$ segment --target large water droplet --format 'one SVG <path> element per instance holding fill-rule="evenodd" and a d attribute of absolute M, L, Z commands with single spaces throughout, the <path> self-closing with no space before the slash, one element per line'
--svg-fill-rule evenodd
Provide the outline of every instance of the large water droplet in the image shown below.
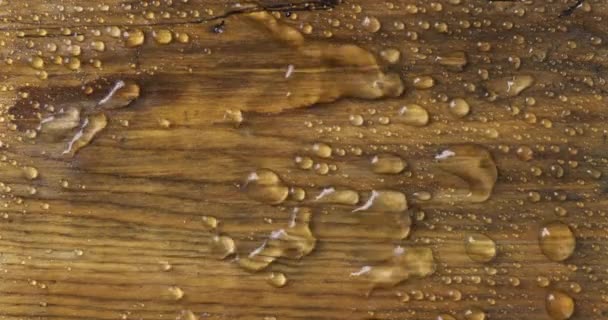
<path fill-rule="evenodd" d="M 373 190 L 369 196 L 368 201 L 360 207 L 353 210 L 353 212 L 362 211 L 392 212 L 403 212 L 408 208 L 406 196 L 401 192 L 389 190 Z"/>
<path fill-rule="evenodd" d="M 278 112 L 292 108 L 306 107 L 320 103 L 331 102 L 343 97 L 354 97 L 364 99 L 375 99 L 385 97 L 396 97 L 401 95 L 404 90 L 403 82 L 397 73 L 383 73 L 375 56 L 367 50 L 352 44 L 337 45 L 332 42 L 315 41 L 307 40 L 298 30 L 280 22 L 272 14 L 265 12 L 256 12 L 245 15 L 250 19 L 261 25 L 278 41 L 288 46 L 297 59 L 315 66 L 315 72 L 299 72 L 296 68 L 290 75 L 285 83 L 286 89 L 290 94 L 283 100 L 256 106 L 253 111 L 264 112 Z M 370 17 L 367 21 L 370 28 L 380 27 L 374 19 Z"/>
<path fill-rule="evenodd" d="M 572 255 L 576 246 L 576 238 L 568 225 L 560 222 L 552 222 L 541 228 L 539 238 L 540 246 L 541 250 L 545 256 L 554 261 L 564 261 Z"/>
<path fill-rule="evenodd" d="M 289 188 L 287 187 L 276 173 L 268 169 L 261 169 L 249 174 L 249 175 L 244 186 L 244 190 L 249 197 L 260 202 L 272 204 L 280 204 L 286 199 L 289 193 Z"/>
<path fill-rule="evenodd" d="M 463 196 L 454 195 L 454 199 L 467 200 L 474 202 L 481 202 L 485 201 L 490 197 L 498 176 L 496 165 L 491 155 L 487 150 L 480 146 L 474 145 L 460 145 L 451 147 L 435 157 L 439 162 L 439 167 L 445 171 L 450 173 L 464 180 L 468 184 L 469 188 L 468 192 Z"/>
<path fill-rule="evenodd" d="M 457 98 L 452 100 L 449 104 L 449 109 L 452 114 L 457 117 L 463 117 L 469 114 L 470 110 L 470 107 L 467 101 L 461 98 Z"/>
<path fill-rule="evenodd" d="M 534 84 L 534 77 L 527 75 L 517 75 L 515 76 L 499 78 L 488 81 L 487 86 L 487 90 L 500 97 L 513 97 L 519 95 L 520 93 Z"/>
<path fill-rule="evenodd" d="M 573 315 L 575 308 L 575 304 L 573 299 L 567 294 L 563 292 L 554 290 L 548 293 L 546 297 L 546 309 L 550 317 L 555 320 L 564 320 L 569 319 Z"/>
<path fill-rule="evenodd" d="M 227 236 L 223 235 L 214 235 L 211 239 L 211 249 L 212 253 L 220 259 L 224 259 L 236 253 L 236 247 L 233 239 Z"/>
<path fill-rule="evenodd" d="M 471 234 L 467 234 L 465 238 L 465 249 L 467 254 L 471 260 L 484 263 L 493 260 L 496 255 L 496 245 L 494 241 L 490 238 L 482 234 L 476 233 Z"/>
<path fill-rule="evenodd" d="M 428 124 L 429 120 L 429 115 L 426 109 L 416 104 L 409 104 L 402 107 L 399 112 L 399 116 L 395 118 L 395 122 L 400 123 L 398 122 L 404 123 L 408 125 L 415 126 L 424 126 Z"/>
<path fill-rule="evenodd" d="M 104 109 L 115 109 L 125 107 L 129 105 L 133 101 L 139 97 L 140 93 L 140 87 L 134 82 L 130 80 L 122 81 L 124 80 L 120 80 L 115 82 L 113 86 L 105 96 L 98 102 L 98 106 Z"/>
<path fill-rule="evenodd" d="M 125 40 L 125 46 L 131 48 L 140 46 L 144 43 L 145 37 L 145 35 L 143 31 L 139 30 L 131 30 L 133 31 L 126 32 L 125 35 L 126 39 Z"/>
<path fill-rule="evenodd" d="M 315 198 L 315 201 L 320 203 L 337 204 L 352 205 L 356 205 L 359 201 L 359 195 L 356 191 L 343 189 L 339 191 L 332 187 L 323 189 L 321 193 Z"/>
<path fill-rule="evenodd" d="M 396 174 L 401 173 L 405 169 L 407 165 L 405 161 L 400 157 L 396 155 L 388 154 L 380 154 L 373 157 L 371 161 L 372 167 L 372 172 L 380 174 Z"/>
<path fill-rule="evenodd" d="M 270 272 L 267 278 L 267 282 L 273 286 L 279 288 L 284 287 L 287 283 L 287 278 L 284 273 L 280 272 Z"/>
<path fill-rule="evenodd" d="M 486 314 L 483 310 L 476 308 L 470 308 L 472 309 L 467 309 L 464 314 L 465 319 L 468 320 L 485 320 L 486 318 Z"/>
<path fill-rule="evenodd" d="M 468 59 L 466 53 L 462 51 L 455 51 L 457 52 L 452 52 L 441 56 L 437 56 L 436 60 L 439 64 L 449 68 L 450 69 L 456 71 L 462 71 L 468 63 Z"/>
<path fill-rule="evenodd" d="M 68 155 L 73 156 L 81 149 L 89 144 L 95 137 L 95 136 L 107 126 L 107 118 L 105 114 L 101 113 L 97 113 L 91 115 L 86 118 L 79 132 L 78 131 L 69 143 L 66 149 L 63 153 Z"/>
<path fill-rule="evenodd" d="M 80 111 L 74 107 L 70 107 L 54 115 L 42 119 L 38 128 L 40 132 L 49 134 L 52 136 L 61 136 L 67 134 L 71 130 L 79 126 L 80 124 Z"/>
<path fill-rule="evenodd" d="M 370 282 L 372 291 L 375 288 L 390 288 L 412 277 L 419 278 L 425 277 L 431 275 L 435 270 L 435 264 L 432 249 L 421 247 L 410 247 L 412 248 L 397 247 L 394 251 L 394 255 L 387 261 L 378 265 L 362 267 L 359 271 L 351 273 L 351 276 L 362 278 Z"/>
<path fill-rule="evenodd" d="M 22 168 L 23 173 L 25 177 L 29 180 L 33 180 L 37 178 L 38 178 L 39 174 L 38 170 L 34 167 L 28 166 Z"/>
<path fill-rule="evenodd" d="M 306 255 L 310 254 L 314 248 L 316 243 L 316 239 L 313 235 L 309 226 L 312 216 L 312 212 L 307 208 L 296 208 L 293 213 L 292 218 L 287 228 L 276 230 L 272 232 L 267 240 L 258 248 L 253 251 L 246 257 L 239 260 L 239 265 L 247 270 L 254 271 L 258 271 L 267 267 L 278 258 L 299 259 Z"/>

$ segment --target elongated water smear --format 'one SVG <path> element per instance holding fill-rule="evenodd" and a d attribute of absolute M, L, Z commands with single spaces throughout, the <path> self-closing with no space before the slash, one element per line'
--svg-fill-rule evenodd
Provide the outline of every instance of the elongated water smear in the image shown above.
<path fill-rule="evenodd" d="M 238 260 L 239 265 L 245 269 L 251 271 L 259 271 L 266 268 L 278 258 L 299 259 L 311 253 L 315 246 L 317 241 L 310 228 L 310 224 L 312 217 L 312 213 L 310 209 L 306 208 L 296 208 L 293 212 L 291 221 L 287 227 L 273 231 L 265 242 L 247 256 Z"/>

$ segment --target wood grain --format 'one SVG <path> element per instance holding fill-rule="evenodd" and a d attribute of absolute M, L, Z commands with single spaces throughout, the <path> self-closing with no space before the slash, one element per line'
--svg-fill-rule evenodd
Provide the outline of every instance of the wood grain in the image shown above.
<path fill-rule="evenodd" d="M 0 319 L 435 319 L 442 314 L 472 320 L 471 310 L 483 310 L 487 319 L 550 319 L 544 300 L 557 289 L 575 300 L 574 319 L 606 319 L 608 312 L 607 124 L 608 2 L 587 0 L 565 15 L 575 1 L 492 1 L 472 0 L 316 1 L 313 6 L 272 1 L 236 5 L 242 1 L 16 1 L 0 1 L 0 84 L 1 128 Z M 311 230 L 317 241 L 313 251 L 299 259 L 280 258 L 260 273 L 242 269 L 234 256 L 221 261 L 213 249 L 213 235 L 228 235 L 234 240 L 238 257 L 245 257 L 267 240 L 271 232 L 287 227 L 294 207 L 312 210 Z M 489 150 L 499 174 L 488 201 L 451 200 L 441 195 L 470 188 L 464 180 L 440 168 L 434 156 L 463 143 Z M 434 274 L 370 292 L 370 283 L 352 275 L 364 266 L 383 264 L 397 247 L 432 249 L 435 265 Z M 70 107 L 79 108 L 82 118 L 102 112 L 109 121 L 73 158 L 62 153 L 77 127 L 61 137 L 34 131 L 42 119 Z M 288 189 L 299 188 L 307 194 L 300 202 L 293 193 L 278 205 L 255 201 L 245 187 L 247 176 L 264 168 L 276 173 Z M 549 221 L 562 221 L 572 229 L 577 241 L 575 253 L 564 262 L 553 262 L 540 252 L 538 230 Z M 373 190 L 393 190 L 406 194 L 409 207 L 405 213 L 352 212 L 367 201 Z M 465 236 L 471 232 L 485 234 L 496 242 L 497 256 L 489 263 L 474 262 L 465 251 Z M 137 98 L 119 109 L 104 109 L 98 103 L 118 81 L 133 81 L 141 90 Z M 523 75 L 534 77 L 534 84 L 516 96 L 491 96 L 491 80 Z M 388 153 L 400 156 L 407 164 L 405 171 L 394 175 L 374 173 L 370 159 Z M 328 187 L 355 191 L 360 197 L 357 205 L 320 203 L 314 199 Z M 430 114 L 427 126 L 408 126 L 399 110 L 412 103 L 423 107 Z M 462 70 L 446 67 L 436 59 L 464 51 L 468 63 Z M 463 97 L 472 111 L 460 119 L 449 112 L 449 101 Z M 268 272 L 284 273 L 289 282 L 281 289 L 268 284 Z M 125 38 L 141 30 L 145 37 L 143 44 L 128 48 Z M 398 49 L 401 59 L 391 64 L 381 57 L 385 49 Z M 435 84 L 426 90 L 415 87 L 416 77 L 431 76 Z M 313 151 L 316 143 L 331 145 L 332 155 L 326 158 Z M 168 29 L 173 37 L 170 44 L 159 44 L 153 36 Z M 300 169 L 296 157 L 309 157 L 315 163 L 311 169 Z M 516 150 L 528 146 L 534 155 L 528 160 Z M 34 67 L 36 55 L 45 62 L 42 68 Z M 362 125 L 353 125 L 352 116 L 362 116 Z M 421 191 L 433 195 L 424 201 Z"/>

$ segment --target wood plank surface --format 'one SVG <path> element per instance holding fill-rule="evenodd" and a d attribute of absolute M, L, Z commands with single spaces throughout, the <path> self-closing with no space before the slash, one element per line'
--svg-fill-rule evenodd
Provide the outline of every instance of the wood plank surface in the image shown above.
<path fill-rule="evenodd" d="M 608 1 L 549 0 L 496 1 L 476 0 L 350 0 L 320 1 L 104 0 L 0 0 L 0 319 L 456 319 L 471 320 L 608 319 Z"/>

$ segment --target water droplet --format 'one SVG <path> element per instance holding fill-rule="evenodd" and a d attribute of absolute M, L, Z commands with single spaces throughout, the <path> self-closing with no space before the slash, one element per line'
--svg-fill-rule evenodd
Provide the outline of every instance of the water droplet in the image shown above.
<path fill-rule="evenodd" d="M 419 278 L 427 277 L 435 272 L 435 264 L 432 249 L 421 247 L 412 247 L 408 248 L 398 247 L 394 250 L 394 254 L 387 262 L 372 266 L 365 266 L 355 272 L 351 273 L 351 276 L 358 277 L 370 282 L 372 290 L 376 288 L 390 288 L 412 277 Z"/>
<path fill-rule="evenodd" d="M 44 61 L 41 57 L 37 56 L 35 56 L 31 58 L 30 63 L 31 67 L 35 69 L 42 70 L 44 67 Z"/>
<path fill-rule="evenodd" d="M 316 244 L 316 239 L 313 235 L 309 226 L 312 216 L 312 212 L 307 208 L 296 208 L 293 212 L 291 220 L 287 228 L 276 230 L 272 232 L 267 240 L 259 247 L 250 253 L 247 257 L 239 259 L 239 265 L 245 269 L 251 271 L 258 271 L 267 267 L 278 258 L 299 259 L 309 254 L 314 248 Z"/>
<path fill-rule="evenodd" d="M 363 125 L 364 121 L 363 117 L 360 115 L 350 115 L 349 118 L 350 123 L 354 126 L 359 126 Z"/>
<path fill-rule="evenodd" d="M 388 49 L 383 50 L 380 52 L 380 56 L 387 62 L 390 64 L 395 64 L 399 61 L 401 56 L 401 52 L 397 49 L 392 48 L 388 48 Z"/>
<path fill-rule="evenodd" d="M 41 120 L 40 124 L 38 128 L 42 133 L 47 133 L 53 135 L 60 135 L 65 134 L 75 128 L 79 126 L 80 122 L 80 112 L 77 108 L 70 107 L 66 109 L 61 111 L 57 114 L 48 117 Z"/>
<path fill-rule="evenodd" d="M 126 38 L 125 43 L 126 47 L 132 48 L 140 46 L 144 43 L 145 39 L 145 35 L 143 31 L 139 30 L 131 30 L 133 31 L 126 32 L 125 35 Z"/>
<path fill-rule="evenodd" d="M 420 192 L 416 192 L 413 194 L 416 199 L 422 201 L 428 201 L 432 199 L 432 195 L 430 192 L 424 191 L 418 191 Z"/>
<path fill-rule="evenodd" d="M 466 320 L 484 320 L 486 319 L 486 315 L 484 311 L 480 309 L 476 308 L 470 308 L 472 309 L 467 309 L 464 314 Z"/>
<path fill-rule="evenodd" d="M 392 212 L 403 212 L 408 208 L 406 196 L 402 192 L 387 190 L 378 190 L 380 191 L 373 190 L 365 204 L 360 207 L 353 210 L 353 212 L 362 211 Z"/>
<path fill-rule="evenodd" d="M 91 46 L 93 49 L 94 50 L 101 52 L 105 51 L 105 43 L 102 41 L 92 41 L 91 44 Z"/>
<path fill-rule="evenodd" d="M 75 57 L 70 57 L 72 58 L 68 58 L 64 61 L 66 61 L 66 67 L 69 69 L 74 71 L 79 69 L 81 65 L 81 61 L 79 59 Z"/>
<path fill-rule="evenodd" d="M 330 158 L 332 154 L 332 148 L 328 145 L 324 143 L 315 143 L 312 148 L 315 155 L 321 158 Z"/>
<path fill-rule="evenodd" d="M 199 320 L 199 317 L 194 314 L 191 310 L 182 310 L 178 316 L 177 315 L 176 320 Z"/>
<path fill-rule="evenodd" d="M 170 44 L 173 38 L 173 35 L 171 31 L 166 29 L 163 29 L 159 30 L 153 31 L 153 37 L 155 41 L 159 44 Z"/>
<path fill-rule="evenodd" d="M 359 195 L 356 191 L 350 190 L 337 190 L 333 188 L 325 188 L 315 199 L 315 201 L 320 203 L 337 204 L 352 205 L 356 205 L 359 201 Z"/>
<path fill-rule="evenodd" d="M 261 112 L 280 112 L 288 109 L 306 107 L 320 103 L 332 102 L 343 97 L 349 97 L 365 99 L 375 99 L 383 97 L 398 97 L 404 92 L 403 82 L 397 73 L 386 73 L 382 72 L 376 57 L 370 52 L 358 46 L 350 44 L 337 45 L 333 42 L 316 41 L 308 43 L 303 34 L 296 29 L 280 22 L 272 14 L 265 12 L 254 12 L 245 16 L 260 24 L 280 42 L 288 46 L 293 53 L 300 60 L 313 62 L 317 65 L 320 60 L 323 64 L 317 68 L 324 71 L 315 74 L 314 83 L 323 84 L 314 90 L 310 90 L 310 75 L 306 73 L 294 73 L 286 83 L 286 91 L 292 93 L 283 100 L 256 106 L 254 111 Z M 373 18 L 366 19 L 372 29 L 379 28 L 379 22 Z"/>
<path fill-rule="evenodd" d="M 171 123 L 168 119 L 162 118 L 158 120 L 158 123 L 162 128 L 167 129 L 171 127 Z"/>
<path fill-rule="evenodd" d="M 435 80 L 432 77 L 428 76 L 418 76 L 413 79 L 413 84 L 416 89 L 421 90 L 428 89 L 432 88 L 435 84 Z"/>
<path fill-rule="evenodd" d="M 439 64 L 449 68 L 456 71 L 462 71 L 468 63 L 468 59 L 466 53 L 461 51 L 458 51 L 440 56 L 437 56 L 436 60 Z"/>
<path fill-rule="evenodd" d="M 105 114 L 101 113 L 96 113 L 98 114 L 93 114 L 86 118 L 79 132 L 75 134 L 71 141 L 68 144 L 67 148 L 63 152 L 63 154 L 67 154 L 73 156 L 81 149 L 89 144 L 95 137 L 95 136 L 107 126 L 107 118 Z"/>
<path fill-rule="evenodd" d="M 552 222 L 541 228 L 539 238 L 540 246 L 541 250 L 545 256 L 554 261 L 564 261 L 572 255 L 576 246 L 576 238 L 568 225 L 560 222 Z"/>
<path fill-rule="evenodd" d="M 496 79 L 488 81 L 487 85 L 487 89 L 491 92 L 500 97 L 506 98 L 507 97 L 513 97 L 519 95 L 521 92 L 530 87 L 534 84 L 534 77 L 527 75 L 515 75 L 517 76 L 505 77 Z"/>
<path fill-rule="evenodd" d="M 388 154 L 380 154 L 373 157 L 371 161 L 372 167 L 372 172 L 380 174 L 396 174 L 400 173 L 407 167 L 407 163 L 400 157 L 396 155 Z"/>
<path fill-rule="evenodd" d="M 536 280 L 539 287 L 548 287 L 550 285 L 551 281 L 546 277 L 542 276 L 538 276 Z"/>
<path fill-rule="evenodd" d="M 314 161 L 309 157 L 305 157 L 297 156 L 294 160 L 297 166 L 301 169 L 307 170 L 313 167 L 314 163 Z"/>
<path fill-rule="evenodd" d="M 211 237 L 211 250 L 214 254 L 216 256 L 221 260 L 226 258 L 236 253 L 236 247 L 233 239 L 227 236 L 223 235 L 215 235 Z"/>
<path fill-rule="evenodd" d="M 26 178 L 30 180 L 34 180 L 34 179 L 38 178 L 39 174 L 38 170 L 34 167 L 28 166 L 22 168 L 23 173 Z"/>
<path fill-rule="evenodd" d="M 138 84 L 130 80 L 122 81 L 124 80 L 118 80 L 112 87 L 104 97 L 98 102 L 98 106 L 104 109 L 115 109 L 122 108 L 127 106 L 140 96 L 140 88 Z"/>
<path fill-rule="evenodd" d="M 550 317 L 555 320 L 564 320 L 568 319 L 573 315 L 575 308 L 575 302 L 570 296 L 563 292 L 554 290 L 549 292 L 546 297 L 546 309 Z"/>
<path fill-rule="evenodd" d="M 496 254 L 496 245 L 494 241 L 490 238 L 482 234 L 476 233 L 471 234 L 467 234 L 465 238 L 465 249 L 467 254 L 471 260 L 484 263 L 489 262 L 495 258 Z"/>
<path fill-rule="evenodd" d="M 254 172 L 252 172 L 247 178 L 244 188 L 245 191 L 249 197 L 257 201 L 272 204 L 280 204 L 286 199 L 289 193 L 289 188 L 287 187 L 276 173 L 268 169 L 261 169 Z"/>
<path fill-rule="evenodd" d="M 184 295 L 184 293 L 182 289 L 178 287 L 174 286 L 168 288 L 169 293 L 172 297 L 173 299 L 178 300 L 182 299 Z"/>
<path fill-rule="evenodd" d="M 365 30 L 369 32 L 374 33 L 380 30 L 381 26 L 380 22 L 377 18 L 373 17 L 365 17 L 363 20 L 362 25 Z"/>
<path fill-rule="evenodd" d="M 463 117 L 469 114 L 470 110 L 470 107 L 467 101 L 461 98 L 457 98 L 452 100 L 449 104 L 449 109 L 452 114 L 458 117 Z"/>
<path fill-rule="evenodd" d="M 520 160 L 525 161 L 529 161 L 533 158 L 534 154 L 533 150 L 530 148 L 526 146 L 520 146 L 516 151 L 517 156 Z"/>
<path fill-rule="evenodd" d="M 409 104 L 402 107 L 399 112 L 399 116 L 395 118 L 395 122 L 398 122 L 413 126 L 424 126 L 428 124 L 429 120 L 429 115 L 427 110 L 418 105 L 414 104 Z"/>
<path fill-rule="evenodd" d="M 287 283 L 287 278 L 284 273 L 278 272 L 270 272 L 267 278 L 267 282 L 273 286 L 279 288 L 284 287 Z"/>
<path fill-rule="evenodd" d="M 487 150 L 480 146 L 474 145 L 459 145 L 443 151 L 435 157 L 439 162 L 439 167 L 443 170 L 452 174 L 464 180 L 468 184 L 469 188 L 468 192 L 460 198 L 463 200 L 468 200 L 474 202 L 481 202 L 485 201 L 490 197 L 498 176 L 496 165 L 491 155 Z"/>

